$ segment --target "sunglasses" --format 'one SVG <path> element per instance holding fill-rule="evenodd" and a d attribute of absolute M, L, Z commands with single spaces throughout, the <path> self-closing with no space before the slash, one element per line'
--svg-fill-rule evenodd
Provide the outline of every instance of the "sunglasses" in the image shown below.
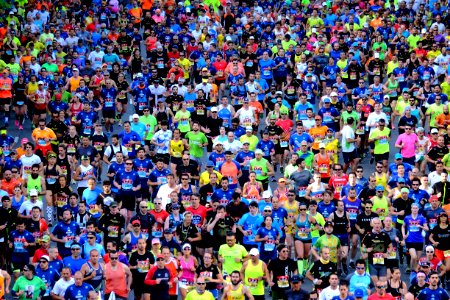
<path fill-rule="evenodd" d="M 88 239 L 95 239 L 95 237 L 88 237 Z"/>
<path fill-rule="evenodd" d="M 164 258 L 159 258 L 155 261 L 164 261 Z"/>
<path fill-rule="evenodd" d="M 191 248 L 190 247 L 186 247 L 182 250 L 191 250 Z"/>
<path fill-rule="evenodd" d="M 110 260 L 118 260 L 118 257 L 110 257 Z"/>
<path fill-rule="evenodd" d="M 206 285 L 206 283 L 204 282 L 197 282 L 197 285 Z"/>
<path fill-rule="evenodd" d="M 142 225 L 136 224 L 134 224 L 133 227 L 140 227 Z"/>
<path fill-rule="evenodd" d="M 273 212 L 270 210 L 264 210 L 264 212 Z"/>
<path fill-rule="evenodd" d="M 376 286 L 377 289 L 384 289 L 387 287 L 384 285 L 380 285 L 382 286 Z"/>
<path fill-rule="evenodd" d="M 40 261 L 38 262 L 40 263 L 48 263 L 48 261 L 44 260 Z"/>
<path fill-rule="evenodd" d="M 299 211 L 306 211 L 306 208 L 301 208 L 303 209 L 299 209 Z"/>

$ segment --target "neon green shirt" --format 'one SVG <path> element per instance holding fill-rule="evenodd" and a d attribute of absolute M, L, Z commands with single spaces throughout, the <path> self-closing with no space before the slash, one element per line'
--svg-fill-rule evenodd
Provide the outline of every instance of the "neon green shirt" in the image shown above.
<path fill-rule="evenodd" d="M 34 276 L 32 280 L 28 280 L 25 276 L 20 276 L 13 286 L 13 290 L 16 292 L 20 291 L 24 291 L 24 293 L 18 298 L 21 299 L 31 299 L 36 300 L 39 296 L 41 292 L 46 290 L 46 286 L 42 279 L 36 276 Z"/>
<path fill-rule="evenodd" d="M 337 252 L 341 245 L 339 238 L 332 234 L 332 235 L 328 236 L 325 234 L 320 237 L 317 240 L 314 245 L 314 248 L 319 252 L 322 248 L 327 247 L 330 249 L 330 261 L 337 263 Z"/>
<path fill-rule="evenodd" d="M 190 117 L 191 115 L 189 111 L 182 112 L 181 110 L 177 112 L 175 116 L 175 119 L 179 120 L 178 123 L 178 130 L 179 128 L 182 133 L 185 133 L 191 130 L 190 123 Z"/>
<path fill-rule="evenodd" d="M 246 135 L 241 136 L 239 140 L 243 145 L 244 142 L 248 142 L 249 144 L 249 150 L 254 151 L 255 151 L 256 146 L 259 141 L 258 137 L 254 135 L 250 136 L 250 137 L 245 134 Z"/>
<path fill-rule="evenodd" d="M 207 143 L 207 139 L 204 133 L 200 132 L 194 133 L 196 132 L 191 131 L 186 134 L 185 138 L 189 141 L 190 153 L 193 156 L 197 158 L 201 158 L 203 155 L 203 148 L 202 144 L 203 144 Z"/>
<path fill-rule="evenodd" d="M 443 113 L 443 105 L 441 104 L 437 105 L 435 102 L 428 107 L 426 114 L 430 114 L 430 127 L 435 127 L 436 118 L 439 114 Z"/>
<path fill-rule="evenodd" d="M 389 137 L 391 132 L 390 129 L 385 126 L 383 130 L 381 130 L 378 128 L 376 129 L 370 134 L 369 139 L 374 139 L 378 137 L 381 137 L 381 139 L 377 139 L 374 143 L 375 143 L 374 154 L 382 154 L 390 152 L 388 136 Z"/>
<path fill-rule="evenodd" d="M 219 254 L 224 260 L 222 267 L 223 271 L 223 273 L 230 274 L 235 270 L 239 271 L 242 267 L 242 262 L 236 262 L 235 259 L 237 258 L 241 259 L 247 256 L 248 254 L 247 250 L 241 245 L 237 244 L 236 243 L 233 247 L 229 247 L 228 244 L 224 244 L 220 246 L 219 250 Z"/>
<path fill-rule="evenodd" d="M 157 125 L 157 121 L 155 117 L 154 116 L 149 114 L 150 115 L 146 116 L 144 115 L 139 118 L 139 121 L 143 123 L 145 125 L 148 132 L 147 137 L 146 135 L 145 140 L 151 140 L 154 134 L 154 130 L 156 125 Z"/>

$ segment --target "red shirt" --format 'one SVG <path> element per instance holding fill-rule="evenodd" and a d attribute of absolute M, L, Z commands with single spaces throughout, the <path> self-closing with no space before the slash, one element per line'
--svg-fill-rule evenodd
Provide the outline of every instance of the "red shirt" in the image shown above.
<path fill-rule="evenodd" d="M 199 205 L 197 209 L 195 209 L 191 206 L 185 209 L 188 211 L 192 213 L 193 214 L 192 223 L 199 227 L 202 225 L 206 217 L 207 210 L 205 206 L 201 205 Z"/>
<path fill-rule="evenodd" d="M 371 295 L 366 299 L 371 300 L 395 300 L 395 296 L 394 298 L 391 294 L 387 293 L 383 296 L 378 295 L 378 293 L 375 293 Z"/>
<path fill-rule="evenodd" d="M 217 72 L 217 79 L 221 80 L 225 80 L 225 70 L 227 66 L 227 65 L 226 61 L 222 60 L 220 62 L 216 61 L 217 62 L 212 63 L 213 67 L 216 68 Z"/>
<path fill-rule="evenodd" d="M 329 181 L 329 186 L 333 187 L 334 191 L 334 195 L 333 198 L 336 199 L 340 199 L 340 192 L 341 194 L 342 187 L 346 185 L 348 181 L 348 177 L 347 174 L 343 174 L 340 178 L 336 175 L 331 176 L 330 180 Z"/>
<path fill-rule="evenodd" d="M 164 210 L 159 211 L 161 212 L 156 212 L 154 209 L 150 211 L 150 215 L 151 213 L 155 218 L 157 221 L 156 225 L 157 225 L 156 231 L 161 231 L 161 235 L 159 236 L 162 236 L 162 232 L 164 223 L 167 217 L 169 217 L 169 214 Z M 159 218 L 163 221 L 161 222 L 158 221 Z"/>

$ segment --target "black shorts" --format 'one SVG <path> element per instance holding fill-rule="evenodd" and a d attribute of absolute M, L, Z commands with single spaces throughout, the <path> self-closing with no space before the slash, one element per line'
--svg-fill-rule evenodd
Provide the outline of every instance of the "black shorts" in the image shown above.
<path fill-rule="evenodd" d="M 120 193 L 122 200 L 123 198 L 122 205 L 122 209 L 126 209 L 130 211 L 135 211 L 136 205 L 136 193 L 131 194 L 127 193 L 121 194 L 123 193 Z"/>
<path fill-rule="evenodd" d="M 102 114 L 103 118 L 114 119 L 115 119 L 115 110 L 102 110 Z"/>
<path fill-rule="evenodd" d="M 47 112 L 44 108 L 44 110 L 40 110 L 35 108 L 34 109 L 33 115 L 40 115 L 47 114 Z"/>
<path fill-rule="evenodd" d="M 0 98 L 0 105 L 10 105 L 11 103 L 11 98 Z"/>
<path fill-rule="evenodd" d="M 375 154 L 375 161 L 378 162 L 382 162 L 384 160 L 389 160 L 389 152 L 385 152 L 387 153 L 379 154 Z"/>
<path fill-rule="evenodd" d="M 128 101 L 127 97 L 126 97 L 122 99 L 118 98 L 117 101 L 118 102 L 122 104 L 127 104 L 128 102 Z"/>
<path fill-rule="evenodd" d="M 180 157 L 170 157 L 170 162 L 173 164 L 178 165 L 182 163 L 182 158 Z"/>
<path fill-rule="evenodd" d="M 358 158 L 358 154 L 356 148 L 351 152 L 342 152 L 343 156 L 344 163 L 347 164 L 348 164 L 353 160 L 357 158 Z"/>
<path fill-rule="evenodd" d="M 348 234 L 334 234 L 339 238 L 341 246 L 349 246 L 349 238 Z"/>
<path fill-rule="evenodd" d="M 399 260 L 397 259 L 386 259 L 385 262 L 386 267 L 392 270 L 394 268 L 398 268 L 399 266 Z"/>
<path fill-rule="evenodd" d="M 417 251 L 422 251 L 423 249 L 423 243 L 416 243 L 406 242 L 406 248 L 409 249 L 415 249 Z"/>
<path fill-rule="evenodd" d="M 289 147 L 281 147 L 280 143 L 278 142 L 275 146 L 275 154 L 282 154 L 280 155 L 284 154 L 285 150 L 288 150 L 289 152 Z"/>

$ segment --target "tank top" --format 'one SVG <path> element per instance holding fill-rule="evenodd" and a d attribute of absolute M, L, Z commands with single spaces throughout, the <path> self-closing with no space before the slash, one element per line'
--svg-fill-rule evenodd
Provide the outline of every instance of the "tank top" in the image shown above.
<path fill-rule="evenodd" d="M 78 114 L 82 111 L 82 105 L 80 102 L 79 105 L 77 108 L 75 107 L 76 103 L 72 103 L 70 109 L 70 110 L 72 114 L 72 118 L 75 119 Z"/>
<path fill-rule="evenodd" d="M 71 77 L 69 80 L 70 84 L 70 90 L 72 93 L 76 91 L 76 90 L 79 86 L 81 78 L 81 76 L 78 76 L 78 78 Z"/>
<path fill-rule="evenodd" d="M 41 176 L 39 176 L 35 179 L 33 179 L 31 175 L 27 177 L 27 190 L 28 192 L 33 189 L 35 189 L 39 192 L 43 191 L 42 190 L 41 181 Z"/>
<path fill-rule="evenodd" d="M 4 299 L 5 295 L 5 285 L 4 276 L 3 276 L 1 271 L 2 271 L 0 268 L 0 299 Z"/>
<path fill-rule="evenodd" d="M 126 275 L 122 263 L 118 262 L 116 270 L 112 270 L 111 264 L 109 263 L 105 265 L 105 278 L 106 276 L 105 285 L 105 294 L 110 294 L 113 290 L 117 296 L 127 298 L 128 296 L 127 288 L 126 283 Z"/>
<path fill-rule="evenodd" d="M 376 183 L 376 185 L 382 185 L 385 189 L 387 185 L 387 177 L 385 173 L 384 173 L 380 176 L 379 177 L 377 173 L 375 173 Z"/>
<path fill-rule="evenodd" d="M 98 264 L 98 268 L 94 268 L 90 262 L 88 260 L 87 264 L 89 268 L 88 273 L 84 276 L 90 276 L 95 269 L 96 274 L 94 277 L 86 281 L 89 284 L 97 291 L 100 291 L 102 288 L 103 278 L 103 274 L 104 272 L 100 264 Z"/>
<path fill-rule="evenodd" d="M 160 122 L 164 120 L 169 121 L 169 116 L 167 112 L 167 110 L 165 107 L 164 110 L 160 111 L 162 110 L 158 109 L 155 117 L 158 122 Z"/>
<path fill-rule="evenodd" d="M 249 108 L 248 110 L 242 109 L 239 116 L 240 124 L 245 127 L 250 126 L 255 122 L 254 114 L 253 110 Z"/>
<path fill-rule="evenodd" d="M 286 187 L 284 192 L 281 191 L 277 188 L 278 200 L 279 198 L 280 204 L 281 204 L 283 205 L 288 199 L 287 193 L 288 195 L 288 190 Z"/>
<path fill-rule="evenodd" d="M 398 96 L 397 91 L 397 87 L 398 89 L 399 84 L 398 82 L 394 83 L 393 82 L 389 80 L 388 82 L 388 86 L 387 87 L 389 91 L 389 93 L 388 91 L 390 97 L 396 97 Z"/>
<path fill-rule="evenodd" d="M 402 299 L 402 295 L 400 291 L 400 289 L 402 286 L 403 283 L 400 279 L 399 287 L 397 288 L 393 288 L 391 285 L 391 280 L 389 280 L 387 286 L 386 293 L 390 293 L 396 300 L 398 300 Z"/>
<path fill-rule="evenodd" d="M 184 255 L 180 260 L 180 267 L 182 271 L 182 273 L 180 277 L 179 277 L 181 282 L 188 285 L 193 285 L 194 281 L 195 273 L 195 271 L 192 271 L 191 268 L 194 267 L 194 260 L 192 256 L 189 257 L 189 261 L 187 263 L 185 260 Z"/>
<path fill-rule="evenodd" d="M 334 215 L 333 219 L 334 225 L 333 234 L 338 235 L 336 236 L 348 234 L 347 233 L 347 229 L 349 225 L 349 222 L 347 216 L 347 214 L 344 210 L 344 213 L 342 217 L 339 217 L 334 211 Z"/>
<path fill-rule="evenodd" d="M 35 107 L 38 110 L 42 110 L 46 109 L 47 103 L 47 93 L 45 90 L 41 91 L 37 90 L 36 92 Z"/>
<path fill-rule="evenodd" d="M 223 107 L 221 104 L 218 109 L 218 117 L 222 119 L 223 120 L 222 125 L 223 126 L 226 128 L 230 128 L 231 126 L 231 120 L 232 116 L 230 106 L 229 104 L 227 107 Z"/>
<path fill-rule="evenodd" d="M 247 200 L 252 201 L 252 200 L 256 200 L 259 201 L 260 199 L 260 195 L 258 187 L 259 187 L 259 183 L 257 181 L 256 184 L 251 184 L 250 181 L 246 188 L 247 190 Z"/>
<path fill-rule="evenodd" d="M 190 184 L 187 189 L 184 189 L 180 184 L 179 191 L 179 200 L 185 209 L 191 206 L 191 200 L 190 196 L 192 195 L 192 187 Z"/>
<path fill-rule="evenodd" d="M 57 179 L 59 175 L 56 169 L 56 165 L 54 165 L 53 168 L 49 169 L 49 168 L 47 165 L 44 170 L 44 174 L 46 179 L 46 186 L 47 188 L 51 188 L 55 186 Z"/>
<path fill-rule="evenodd" d="M 87 167 L 80 165 L 81 172 L 80 173 L 80 177 L 83 178 L 87 176 L 94 176 L 94 169 L 92 165 L 90 165 Z M 88 187 L 88 180 L 83 180 L 85 179 L 78 181 L 78 183 L 77 187 Z"/>
<path fill-rule="evenodd" d="M 141 231 L 137 237 L 132 233 L 134 232 L 130 232 L 130 242 L 127 244 L 126 249 L 126 250 L 128 253 L 136 251 L 137 247 L 138 240 L 145 237 L 144 236 Z"/>
<path fill-rule="evenodd" d="M 321 175 L 321 178 L 327 178 L 331 177 L 330 171 L 331 169 L 331 161 L 328 155 L 324 155 L 326 156 L 324 157 L 320 154 L 319 153 L 317 160 L 318 170 Z"/>
<path fill-rule="evenodd" d="M 266 160 L 264 159 L 259 160 L 259 161 L 256 159 L 252 159 L 250 162 L 251 169 L 256 173 L 256 179 L 259 181 L 263 181 L 267 179 L 268 177 L 269 176 L 265 175 L 261 175 L 263 171 L 266 174 L 268 170 Z"/>
<path fill-rule="evenodd" d="M 311 199 L 318 201 L 316 202 L 322 201 L 323 197 L 323 193 L 325 192 L 325 188 L 323 183 L 321 182 L 319 187 L 315 187 L 314 184 L 311 189 L 310 194 Z"/>
<path fill-rule="evenodd" d="M 183 143 L 182 140 L 177 141 L 173 140 L 170 140 L 170 147 L 172 151 L 172 156 L 177 158 L 181 157 L 181 154 L 184 149 Z"/>
<path fill-rule="evenodd" d="M 309 229 L 311 226 L 307 215 L 305 216 L 305 220 L 303 221 L 301 221 L 301 215 L 299 214 L 297 218 L 295 223 L 297 229 L 295 233 L 295 238 L 301 240 L 310 240 L 311 238 L 311 232 L 306 232 L 305 228 L 306 229 Z"/>
<path fill-rule="evenodd" d="M 245 297 L 243 293 L 243 284 L 239 284 L 239 286 L 236 290 L 232 290 L 230 287 L 230 291 L 229 289 L 227 300 L 245 300 Z"/>
<path fill-rule="evenodd" d="M 70 173 L 71 168 L 70 164 L 66 155 L 62 160 L 58 155 L 56 164 L 59 166 L 62 172 L 62 176 L 63 175 L 67 177 L 67 182 L 71 182 L 71 171 Z"/>
<path fill-rule="evenodd" d="M 248 263 L 247 267 L 244 272 L 245 276 L 245 285 L 249 287 L 251 294 L 254 296 L 264 295 L 264 287 L 263 280 L 260 280 L 257 278 L 265 276 L 264 275 L 262 264 L 262 260 L 259 260 L 257 264 L 255 266 L 250 260 Z"/>

